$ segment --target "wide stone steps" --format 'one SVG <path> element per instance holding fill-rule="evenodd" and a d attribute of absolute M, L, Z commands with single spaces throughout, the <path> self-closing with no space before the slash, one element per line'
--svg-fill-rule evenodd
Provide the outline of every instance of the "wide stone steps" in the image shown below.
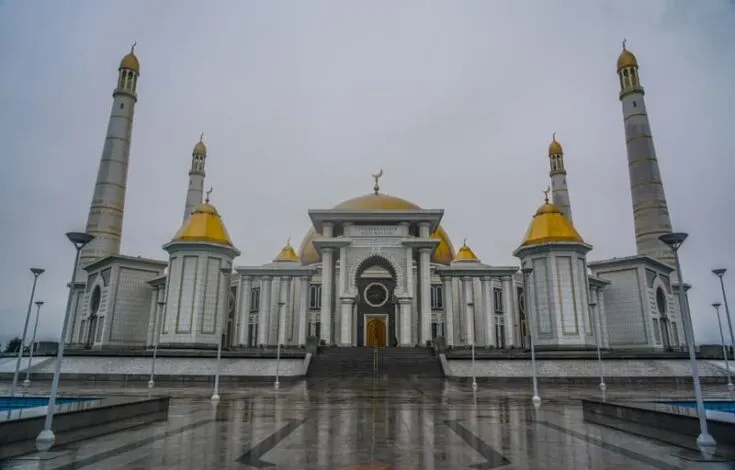
<path fill-rule="evenodd" d="M 379 349 L 376 356 L 374 348 L 336 347 L 323 348 L 317 356 L 312 359 L 308 373 L 308 377 L 369 377 L 392 378 L 442 378 L 443 374 L 439 360 L 429 348 L 385 348 Z"/>

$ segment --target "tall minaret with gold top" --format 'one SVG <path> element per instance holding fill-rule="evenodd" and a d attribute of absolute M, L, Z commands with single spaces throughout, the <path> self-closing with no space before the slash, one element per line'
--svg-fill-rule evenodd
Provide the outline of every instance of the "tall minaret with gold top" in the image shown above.
<path fill-rule="evenodd" d="M 625 41 L 623 41 L 623 49 L 617 61 L 617 70 L 621 90 L 619 96 L 623 110 L 634 221 L 637 250 L 638 254 L 650 256 L 673 266 L 674 262 L 671 250 L 658 239 L 660 235 L 672 232 L 672 227 L 661 176 L 654 146 L 644 98 L 644 90 L 640 83 L 637 60 L 633 53 L 626 49 Z"/>
<path fill-rule="evenodd" d="M 550 172 L 552 199 L 553 204 L 572 222 L 572 213 L 569 194 L 567 184 L 567 175 L 564 164 L 563 149 L 561 145 L 556 139 L 554 133 L 548 151 L 548 155 L 550 163 Z"/>
<path fill-rule="evenodd" d="M 134 52 L 135 43 L 130 52 L 120 61 L 117 84 L 113 92 L 113 102 L 96 182 L 88 216 L 86 231 L 96 237 L 93 241 L 83 248 L 80 259 L 80 268 L 96 260 L 107 256 L 119 254 L 121 241 L 131 138 L 135 105 L 137 101 L 137 84 L 140 68 L 139 62 Z"/>
<path fill-rule="evenodd" d="M 203 133 L 193 149 L 191 167 L 189 173 L 189 182 L 186 199 L 183 221 L 185 222 L 192 213 L 202 202 L 204 191 L 205 167 L 205 163 L 207 152 L 206 146 L 203 142 Z"/>

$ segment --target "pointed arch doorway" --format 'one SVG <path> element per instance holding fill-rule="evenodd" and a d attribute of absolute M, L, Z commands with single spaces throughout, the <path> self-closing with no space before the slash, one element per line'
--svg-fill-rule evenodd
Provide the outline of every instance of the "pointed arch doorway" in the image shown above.
<path fill-rule="evenodd" d="M 364 260 L 357 270 L 355 278 L 358 295 L 357 307 L 356 332 L 357 346 L 370 347 L 380 347 L 395 346 L 397 342 L 396 329 L 396 302 L 394 296 L 394 292 L 396 284 L 396 271 L 388 260 L 377 255 Z"/>

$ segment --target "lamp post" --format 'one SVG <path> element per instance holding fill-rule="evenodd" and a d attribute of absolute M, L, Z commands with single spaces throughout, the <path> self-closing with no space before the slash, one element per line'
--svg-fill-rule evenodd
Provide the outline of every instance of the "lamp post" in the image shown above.
<path fill-rule="evenodd" d="M 727 373 L 728 382 L 727 385 L 728 390 L 731 392 L 735 389 L 735 385 L 733 385 L 731 375 L 731 371 L 729 365 L 728 354 L 723 332 L 721 319 L 719 309 L 721 305 L 719 302 L 717 302 L 712 304 L 712 305 L 716 312 L 723 353 L 724 360 Z"/>
<path fill-rule="evenodd" d="M 36 301 L 37 311 L 35 320 L 33 333 L 31 343 L 29 349 L 29 354 L 28 365 L 26 371 L 26 376 L 23 382 L 23 386 L 27 388 L 30 384 L 30 369 L 32 364 L 35 342 L 41 306 L 45 303 L 42 301 Z"/>
<path fill-rule="evenodd" d="M 13 397 L 17 387 L 22 356 L 27 333 L 34 297 L 38 278 L 45 270 L 40 268 L 31 268 L 30 270 L 34 276 L 33 285 L 28 306 L 22 337 L 18 352 L 17 360 L 10 392 L 10 396 Z"/>
<path fill-rule="evenodd" d="M 531 352 L 532 372 L 532 377 L 533 391 L 532 402 L 535 406 L 539 406 L 541 403 L 541 399 L 538 392 L 538 385 L 535 355 L 535 342 L 534 327 L 535 323 L 531 314 L 532 309 L 530 304 L 528 295 L 527 278 L 533 272 L 533 268 L 530 267 L 522 268 L 524 291 L 524 298 L 528 320 L 529 325 L 530 323 L 529 332 Z"/>
<path fill-rule="evenodd" d="M 598 309 L 595 316 L 596 322 L 596 344 L 597 358 L 599 367 L 600 375 L 600 380 L 599 387 L 603 394 L 606 390 L 606 384 L 604 380 L 604 367 L 601 356 L 601 346 L 602 338 L 601 323 L 601 319 L 600 314 Z M 596 307 L 596 302 L 592 301 L 589 304 L 589 308 L 592 309 Z"/>
<path fill-rule="evenodd" d="M 152 362 L 150 376 L 148 383 L 148 387 L 149 389 L 153 388 L 155 384 L 154 380 L 156 359 L 157 359 L 157 353 L 163 321 L 163 314 L 165 306 L 165 301 L 157 301 L 158 309 L 158 314 L 156 317 L 154 327 L 154 346 L 152 358 Z"/>
<path fill-rule="evenodd" d="M 733 333 L 733 328 L 728 304 L 726 294 L 723 277 L 726 271 L 726 268 L 719 268 L 712 271 L 719 279 L 722 293 L 726 316 L 730 335 L 731 345 L 730 343 L 731 348 L 735 349 L 735 336 Z"/>
<path fill-rule="evenodd" d="M 476 379 L 475 358 L 475 348 L 476 330 L 475 317 L 473 313 L 472 317 L 473 325 L 473 335 L 471 339 L 471 358 L 472 362 L 471 366 L 472 370 L 472 387 L 473 393 L 478 388 Z M 468 315 L 473 312 L 471 310 L 473 306 L 473 302 L 467 302 L 467 311 Z"/>
<path fill-rule="evenodd" d="M 278 391 L 280 384 L 279 379 L 280 357 L 281 344 L 280 340 L 281 318 L 282 311 L 285 304 L 285 301 L 279 301 L 278 305 L 277 328 L 276 336 L 277 340 L 277 353 L 276 372 L 274 385 L 274 389 Z"/>
<path fill-rule="evenodd" d="M 219 320 L 218 344 L 215 380 L 213 393 L 211 397 L 212 402 L 220 399 L 219 392 L 219 385 L 221 365 L 222 341 L 223 331 L 223 327 L 227 314 L 228 295 L 230 287 L 229 283 L 231 268 L 229 267 L 225 267 L 220 269 L 225 281 L 225 295 L 223 296 L 222 309 L 222 317 L 220 322 Z"/>
<path fill-rule="evenodd" d="M 700 428 L 700 433 L 696 441 L 699 447 L 702 452 L 709 455 L 713 454 L 716 446 L 716 440 L 708 433 L 708 425 L 704 406 L 697 362 L 696 361 L 693 327 L 685 296 L 685 284 L 679 258 L 678 251 L 688 236 L 686 233 L 667 233 L 659 237 L 659 240 L 666 244 L 673 252 L 679 284 L 678 293 L 680 310 L 684 321 L 684 329 L 688 352 L 692 370 L 692 377 Z"/>
<path fill-rule="evenodd" d="M 74 284 L 76 277 L 80 253 L 81 249 L 95 238 L 94 235 L 82 232 L 70 232 L 65 235 L 72 243 L 76 250 L 74 265 L 69 286 L 69 290 L 63 323 L 57 350 L 57 355 L 46 417 L 43 430 L 39 434 L 36 439 L 36 448 L 40 451 L 47 451 L 54 445 L 55 437 L 52 427 L 60 376 L 65 344 L 69 321 Z"/>

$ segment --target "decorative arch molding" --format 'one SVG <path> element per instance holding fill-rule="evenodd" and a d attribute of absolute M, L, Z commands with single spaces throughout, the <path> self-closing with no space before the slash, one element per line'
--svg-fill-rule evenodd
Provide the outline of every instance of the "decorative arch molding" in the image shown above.
<path fill-rule="evenodd" d="M 374 260 L 380 260 L 388 264 L 392 273 L 395 277 L 395 288 L 394 293 L 401 296 L 404 292 L 405 279 L 404 281 L 404 271 L 401 266 L 391 254 L 383 251 L 372 251 L 372 250 L 359 256 L 351 267 L 349 272 L 348 285 L 349 287 L 347 295 L 352 296 L 357 296 L 357 276 L 363 269 L 369 267 L 370 262 Z"/>

